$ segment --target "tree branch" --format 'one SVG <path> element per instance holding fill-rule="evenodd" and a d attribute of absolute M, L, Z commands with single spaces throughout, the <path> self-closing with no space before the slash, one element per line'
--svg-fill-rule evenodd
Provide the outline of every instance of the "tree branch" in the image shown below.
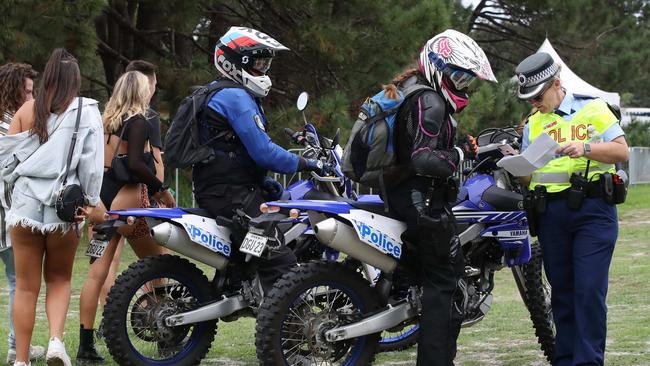
<path fill-rule="evenodd" d="M 101 39 L 98 39 L 98 46 L 100 50 L 105 52 L 114 57 L 125 63 L 129 63 L 131 61 L 130 60 L 117 51 L 111 47 Z"/>
<path fill-rule="evenodd" d="M 93 83 L 97 84 L 105 88 L 108 94 L 110 95 L 112 92 L 112 87 L 106 83 L 100 80 L 96 79 L 92 77 L 82 73 L 81 76 L 86 79 Z"/>
<path fill-rule="evenodd" d="M 169 56 L 169 51 L 166 50 L 152 42 L 150 40 L 147 36 L 143 34 L 137 29 L 128 21 L 125 20 L 120 13 L 119 13 L 113 8 L 109 6 L 104 11 L 119 25 L 127 30 L 136 37 L 140 41 L 147 46 L 152 50 L 162 56 Z"/>

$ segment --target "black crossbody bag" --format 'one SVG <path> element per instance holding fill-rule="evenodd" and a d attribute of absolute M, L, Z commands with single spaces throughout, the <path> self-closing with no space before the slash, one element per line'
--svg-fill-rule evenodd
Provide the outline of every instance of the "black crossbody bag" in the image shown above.
<path fill-rule="evenodd" d="M 84 194 L 80 184 L 67 184 L 67 180 L 69 172 L 74 149 L 76 143 L 82 109 L 82 98 L 79 96 L 79 104 L 74 132 L 73 131 L 72 139 L 67 160 L 66 171 L 60 191 L 55 204 L 55 208 L 57 215 L 62 221 L 71 223 L 75 221 L 78 209 L 84 206 Z"/>

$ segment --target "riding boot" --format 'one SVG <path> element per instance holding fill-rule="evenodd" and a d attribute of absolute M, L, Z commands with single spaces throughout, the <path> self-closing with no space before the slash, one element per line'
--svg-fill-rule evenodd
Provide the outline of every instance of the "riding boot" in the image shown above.
<path fill-rule="evenodd" d="M 79 346 L 77 356 L 77 365 L 92 364 L 101 364 L 105 362 L 105 359 L 99 354 L 95 348 L 93 335 L 94 331 L 93 329 L 84 329 L 82 324 L 80 328 Z"/>

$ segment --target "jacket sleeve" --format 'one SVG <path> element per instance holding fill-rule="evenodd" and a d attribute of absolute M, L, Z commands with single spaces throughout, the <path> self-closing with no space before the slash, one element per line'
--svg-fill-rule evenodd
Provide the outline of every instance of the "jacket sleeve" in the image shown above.
<path fill-rule="evenodd" d="M 80 158 L 78 166 L 78 175 L 80 183 L 85 195 L 85 198 L 91 206 L 97 206 L 100 201 L 100 193 L 103 175 L 104 163 L 104 145 L 103 128 L 101 116 L 96 104 L 83 107 L 88 110 L 89 117 L 92 121 L 88 133 L 84 139 Z"/>
<path fill-rule="evenodd" d="M 298 171 L 299 156 L 290 152 L 272 142 L 266 131 L 261 128 L 258 123 L 265 125 L 264 115 L 260 115 L 258 107 L 252 97 L 242 90 L 234 89 L 225 89 L 215 94 L 208 104 L 210 108 L 226 118 L 251 157 L 259 166 L 277 173 L 292 173 Z"/>
<path fill-rule="evenodd" d="M 151 195 L 152 194 L 158 192 L 163 184 L 147 166 L 144 157 L 144 148 L 149 137 L 148 132 L 149 124 L 144 118 L 138 118 L 131 121 L 127 131 L 128 137 L 128 165 L 130 170 L 137 179 L 137 181 L 146 184 Z"/>
<path fill-rule="evenodd" d="M 415 104 L 411 107 L 410 126 L 414 137 L 411 158 L 412 166 L 416 174 L 430 177 L 445 178 L 451 176 L 457 169 L 460 157 L 453 144 L 455 129 L 447 115 L 444 100 L 432 92 L 425 92 L 410 102 Z"/>

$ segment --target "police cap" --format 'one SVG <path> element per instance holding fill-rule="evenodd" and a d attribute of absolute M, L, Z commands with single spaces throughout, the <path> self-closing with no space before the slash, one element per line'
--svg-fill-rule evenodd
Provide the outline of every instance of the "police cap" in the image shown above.
<path fill-rule="evenodd" d="M 552 81 L 554 76 L 560 71 L 560 65 L 554 61 L 552 57 L 547 53 L 543 52 L 539 52 L 529 56 L 525 59 L 516 67 L 515 72 L 519 83 L 518 94 L 519 99 L 528 100 L 536 97 L 544 91 L 547 83 Z"/>

